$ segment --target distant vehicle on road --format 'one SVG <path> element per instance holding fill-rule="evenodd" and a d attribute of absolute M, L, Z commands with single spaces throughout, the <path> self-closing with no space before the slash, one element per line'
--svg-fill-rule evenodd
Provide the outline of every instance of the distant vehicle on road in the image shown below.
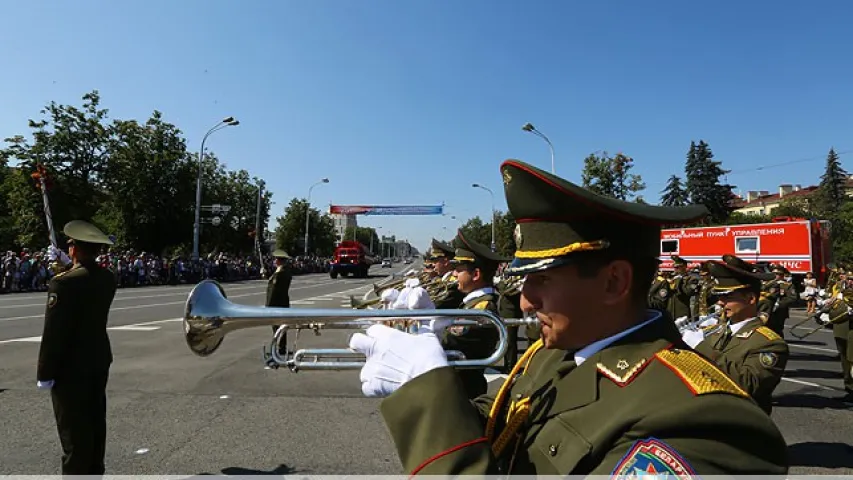
<path fill-rule="evenodd" d="M 392 267 L 392 263 L 391 259 L 387 259 L 387 258 L 383 260 L 381 266 L 383 268 L 390 268 Z"/>
<path fill-rule="evenodd" d="M 359 278 L 366 278 L 370 267 L 374 262 L 373 258 L 369 256 L 367 249 L 364 245 L 357 241 L 351 240 L 346 240 L 339 243 L 335 250 L 333 259 L 331 263 L 329 273 L 331 278 L 335 279 L 340 275 L 345 276 L 352 275 Z"/>

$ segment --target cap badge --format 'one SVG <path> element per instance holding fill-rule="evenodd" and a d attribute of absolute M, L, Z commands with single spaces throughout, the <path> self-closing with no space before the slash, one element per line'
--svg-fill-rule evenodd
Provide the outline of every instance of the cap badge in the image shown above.
<path fill-rule="evenodd" d="M 512 177 L 508 169 L 504 169 L 502 173 L 503 183 L 508 186 L 512 179 Z"/>
<path fill-rule="evenodd" d="M 513 234 L 514 240 L 518 249 L 522 248 L 523 239 L 520 224 L 516 224 Z"/>

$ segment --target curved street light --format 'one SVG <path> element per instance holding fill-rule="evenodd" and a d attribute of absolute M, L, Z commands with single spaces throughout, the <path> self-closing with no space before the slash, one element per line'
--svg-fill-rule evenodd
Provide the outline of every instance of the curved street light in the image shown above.
<path fill-rule="evenodd" d="M 305 225 L 304 246 L 304 256 L 307 257 L 308 253 L 309 224 L 310 214 L 310 203 L 311 193 L 314 187 L 325 183 L 329 183 L 329 178 L 323 178 L 318 182 L 312 185 L 309 189 L 306 208 L 306 221 Z"/>
<path fill-rule="evenodd" d="M 491 198 L 492 220 L 491 222 L 492 226 L 491 237 L 491 249 L 493 252 L 496 251 L 495 235 L 495 228 L 496 218 L 494 204 L 494 195 L 492 191 L 488 188 L 479 184 L 475 183 L 471 187 L 483 189 L 489 193 Z"/>
<path fill-rule="evenodd" d="M 555 175 L 555 160 L 553 144 L 551 142 L 546 136 L 535 128 L 532 124 L 528 122 L 523 127 L 522 125 L 522 130 L 533 133 L 541 138 L 549 145 L 551 156 L 551 173 Z"/>
<path fill-rule="evenodd" d="M 213 133 L 227 127 L 239 125 L 239 121 L 235 120 L 234 117 L 229 116 L 219 122 L 206 132 L 202 140 L 198 160 L 198 165 L 195 212 L 193 242 L 193 252 L 192 256 L 193 260 L 199 260 L 199 255 L 200 218 L 202 181 L 202 173 L 204 149 L 204 145 L 207 138 Z"/>

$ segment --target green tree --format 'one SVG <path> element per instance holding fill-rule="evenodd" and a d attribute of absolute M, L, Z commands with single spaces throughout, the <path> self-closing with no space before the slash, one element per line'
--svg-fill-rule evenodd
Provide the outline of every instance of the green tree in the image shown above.
<path fill-rule="evenodd" d="M 676 175 L 671 175 L 665 188 L 662 192 L 661 201 L 661 205 L 671 207 L 685 206 L 688 202 L 688 196 L 680 178 Z"/>
<path fill-rule="evenodd" d="M 715 160 L 709 145 L 702 140 L 697 144 L 692 141 L 685 166 L 686 180 L 686 190 L 692 204 L 703 204 L 709 209 L 711 221 L 715 223 L 724 222 L 732 212 L 731 201 L 733 197 L 732 186 L 720 184 L 720 178 L 729 172 L 721 168 L 721 162 Z"/>
<path fill-rule="evenodd" d="M 848 174 L 842 167 L 837 153 L 831 148 L 827 157 L 825 171 L 821 178 L 815 197 L 816 201 L 816 210 L 825 216 L 830 217 L 836 212 L 839 212 L 841 207 L 847 200 L 846 189 Z"/>
<path fill-rule="evenodd" d="M 627 201 L 635 198 L 639 192 L 645 189 L 645 185 L 640 175 L 629 173 L 634 165 L 634 159 L 621 153 L 611 157 L 605 152 L 600 156 L 591 153 L 584 161 L 584 168 L 582 174 L 582 181 L 584 187 L 598 194 Z"/>
<path fill-rule="evenodd" d="M 364 227 L 358 226 L 354 227 L 350 226 L 345 229 L 343 239 L 348 240 L 355 239 L 370 250 L 371 245 L 374 250 L 370 253 L 380 254 L 380 249 L 381 241 L 375 229 L 370 227 Z"/>
<path fill-rule="evenodd" d="M 303 255 L 306 215 L 308 211 L 309 223 L 309 254 L 321 256 L 328 256 L 333 253 L 337 238 L 334 223 L 329 216 L 312 207 L 308 209 L 307 199 L 293 198 L 284 211 L 284 215 L 277 217 L 276 242 L 277 247 L 285 250 L 293 256 Z"/>

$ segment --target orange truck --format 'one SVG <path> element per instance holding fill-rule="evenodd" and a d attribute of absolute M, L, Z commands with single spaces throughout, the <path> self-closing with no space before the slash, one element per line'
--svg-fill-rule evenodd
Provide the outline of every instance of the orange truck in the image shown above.
<path fill-rule="evenodd" d="M 661 230 L 661 270 L 673 270 L 672 254 L 688 260 L 690 269 L 707 260 L 720 260 L 724 254 L 733 254 L 753 263 L 781 265 L 788 269 L 798 280 L 810 270 L 821 285 L 825 282 L 829 273 L 826 264 L 832 262 L 831 233 L 830 221 L 790 217 L 776 217 L 769 223 L 666 229 Z"/>
<path fill-rule="evenodd" d="M 374 259 L 370 255 L 366 247 L 358 241 L 350 240 L 344 240 L 339 243 L 335 250 L 333 259 L 330 266 L 329 274 L 332 279 L 336 279 L 339 275 L 343 276 L 347 276 L 351 275 L 360 278 L 367 278 L 370 266 L 374 263 Z"/>

